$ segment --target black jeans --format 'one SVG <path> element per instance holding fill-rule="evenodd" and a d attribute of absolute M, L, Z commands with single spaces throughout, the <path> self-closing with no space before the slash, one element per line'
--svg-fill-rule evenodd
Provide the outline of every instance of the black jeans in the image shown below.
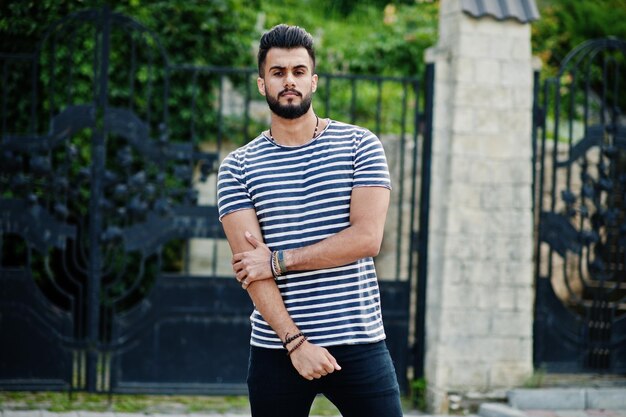
<path fill-rule="evenodd" d="M 343 417 L 402 417 L 399 388 L 394 368 L 384 340 L 378 343 L 329 347 L 329 351 L 336 359 L 342 369 L 317 380 L 309 381 L 300 376 L 293 366 L 285 350 L 251 347 L 248 375 L 248 386 L 252 417 L 306 417 L 317 394 L 324 394 L 339 410 Z"/>

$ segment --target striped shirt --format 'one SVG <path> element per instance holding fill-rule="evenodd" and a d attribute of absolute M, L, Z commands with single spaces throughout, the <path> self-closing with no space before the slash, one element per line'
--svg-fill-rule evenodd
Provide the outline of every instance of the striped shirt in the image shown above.
<path fill-rule="evenodd" d="M 229 213 L 243 209 L 255 209 L 265 242 L 271 250 L 284 250 L 311 245 L 339 232 L 349 226 L 351 193 L 353 188 L 367 186 L 391 188 L 386 158 L 380 140 L 366 129 L 331 120 L 322 133 L 305 145 L 294 147 L 281 146 L 262 135 L 227 156 L 221 164 L 218 177 L 218 205 L 220 220 Z M 380 307 L 380 295 L 373 259 L 369 257 L 343 266 L 311 271 L 291 271 L 277 279 L 277 284 L 288 312 L 301 331 L 315 344 L 325 346 L 376 342 L 385 339 Z M 251 316 L 252 328 L 251 345 L 268 348 L 282 348 L 281 340 L 255 308 Z"/>

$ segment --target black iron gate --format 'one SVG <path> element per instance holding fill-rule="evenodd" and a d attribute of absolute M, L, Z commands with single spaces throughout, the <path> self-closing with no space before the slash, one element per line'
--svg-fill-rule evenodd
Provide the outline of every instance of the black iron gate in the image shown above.
<path fill-rule="evenodd" d="M 0 389 L 85 390 L 93 392 L 244 393 L 248 351 L 250 300 L 229 274 L 230 253 L 217 218 L 215 203 L 216 167 L 224 153 L 266 126 L 267 121 L 255 113 L 253 94 L 255 69 L 234 69 L 171 64 L 156 35 L 135 21 L 106 9 L 79 12 L 51 26 L 34 53 L 15 55 L 0 54 L 2 75 L 0 163 Z M 361 122 L 381 136 L 392 159 L 396 202 L 389 218 L 385 241 L 387 261 L 380 268 L 382 301 L 389 346 L 405 390 L 407 369 L 414 365 L 418 376 L 422 372 L 423 314 L 416 318 L 414 293 L 426 284 L 416 278 L 417 263 L 425 267 L 425 254 L 429 160 L 428 151 L 431 135 L 432 67 L 428 68 L 426 87 L 415 78 L 370 77 L 347 75 L 321 75 L 317 97 L 319 114 Z M 373 93 L 375 106 L 363 105 L 356 92 Z M 427 193 L 421 214 L 416 206 L 419 194 Z M 331 96 L 331 91 L 343 91 L 344 99 Z M 425 296 L 421 290 L 416 299 L 422 304 Z"/>
<path fill-rule="evenodd" d="M 626 373 L 626 70 L 626 42 L 616 39 L 602 39 L 587 42 L 574 49 L 563 62 L 558 74 L 542 83 L 536 75 L 534 133 L 536 172 L 535 202 L 538 242 L 536 248 L 536 299 L 534 344 L 535 366 L 554 372 Z"/>

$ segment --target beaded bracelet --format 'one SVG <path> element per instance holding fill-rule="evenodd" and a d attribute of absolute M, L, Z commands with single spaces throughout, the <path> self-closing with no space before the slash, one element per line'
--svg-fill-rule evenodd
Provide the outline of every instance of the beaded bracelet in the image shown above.
<path fill-rule="evenodd" d="M 289 336 L 288 337 L 289 333 L 287 333 L 285 341 L 283 343 L 283 347 L 286 348 L 288 344 L 292 342 L 300 337 L 304 336 L 302 332 L 300 332 L 290 337 Z"/>
<path fill-rule="evenodd" d="M 306 341 L 308 340 L 306 336 L 305 336 L 295 345 L 287 352 L 287 356 L 289 356 L 297 349 Z"/>

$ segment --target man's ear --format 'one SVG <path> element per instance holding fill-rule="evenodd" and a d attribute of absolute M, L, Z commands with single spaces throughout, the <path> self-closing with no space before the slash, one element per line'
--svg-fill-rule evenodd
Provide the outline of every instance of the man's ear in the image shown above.
<path fill-rule="evenodd" d="M 312 79 L 312 84 L 311 88 L 312 92 L 316 92 L 317 88 L 318 80 L 318 76 L 317 74 L 313 74 Z"/>
<path fill-rule="evenodd" d="M 265 83 L 263 78 L 262 77 L 258 77 L 257 80 L 257 84 L 258 90 L 261 95 L 265 96 Z"/>

